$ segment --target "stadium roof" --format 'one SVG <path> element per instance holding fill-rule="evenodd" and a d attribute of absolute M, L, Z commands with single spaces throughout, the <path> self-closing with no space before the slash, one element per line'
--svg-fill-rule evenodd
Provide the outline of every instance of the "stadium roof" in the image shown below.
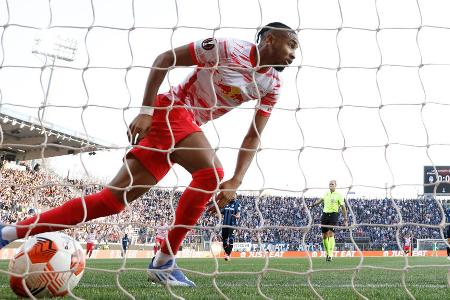
<path fill-rule="evenodd" d="M 83 152 L 91 152 L 109 149 L 117 147 L 116 145 L 110 144 L 82 133 L 67 129 L 48 122 L 42 122 L 37 118 L 17 112 L 8 108 L 4 105 L 0 105 L 0 155 L 9 160 L 28 160 L 52 157 L 70 154 L 75 154 Z"/>

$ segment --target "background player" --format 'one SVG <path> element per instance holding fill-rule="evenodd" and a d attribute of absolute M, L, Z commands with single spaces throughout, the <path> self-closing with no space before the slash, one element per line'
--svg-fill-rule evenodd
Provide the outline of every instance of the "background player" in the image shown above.
<path fill-rule="evenodd" d="M 234 238 L 234 233 L 235 229 L 229 226 L 236 226 L 238 221 L 240 217 L 241 207 L 240 201 L 234 199 L 228 204 L 223 208 L 221 212 L 223 216 L 223 225 L 225 225 L 228 227 L 222 227 L 222 238 L 223 246 L 225 253 L 224 259 L 227 261 L 231 258 L 231 253 L 233 248 Z"/>
<path fill-rule="evenodd" d="M 321 198 L 315 201 L 311 208 L 324 202 L 323 213 L 321 219 L 321 227 L 323 238 L 323 243 L 326 253 L 326 261 L 331 261 L 333 256 L 335 245 L 334 230 L 333 226 L 337 225 L 339 216 L 339 207 L 341 207 L 344 219 L 345 226 L 348 226 L 348 221 L 344 198 L 340 193 L 336 191 L 336 181 L 332 179 L 329 183 L 329 191 Z"/>
<path fill-rule="evenodd" d="M 158 251 L 165 240 L 167 236 L 168 229 L 168 225 L 163 221 L 165 220 L 161 220 L 159 227 L 156 228 L 156 234 L 155 239 L 154 252 L 156 256 L 157 251 Z"/>
<path fill-rule="evenodd" d="M 130 241 L 127 234 L 126 234 L 122 237 L 121 242 L 122 249 L 121 254 L 122 257 L 126 256 L 126 253 L 130 243 Z"/>
<path fill-rule="evenodd" d="M 92 254 L 95 247 L 95 240 L 96 238 L 95 231 L 92 227 L 90 230 L 90 232 L 88 232 L 86 242 L 87 242 L 86 247 L 86 255 L 87 257 L 91 257 Z"/>
<path fill-rule="evenodd" d="M 404 254 L 406 255 L 410 255 L 412 256 L 411 246 L 412 244 L 412 239 L 410 235 L 411 234 L 406 234 L 404 238 L 404 248 L 403 246 Z"/>
<path fill-rule="evenodd" d="M 24 220 L 12 226 L 0 225 L 0 248 L 13 240 L 34 234 L 63 229 L 55 225 L 47 226 L 42 223 L 72 225 L 121 212 L 125 206 L 147 192 L 150 187 L 158 183 L 169 171 L 172 164 L 178 164 L 192 174 L 192 181 L 182 194 L 175 212 L 174 228 L 169 231 L 167 239 L 149 265 L 149 277 L 156 282 L 171 285 L 196 286 L 176 267 L 175 256 L 190 227 L 196 224 L 212 195 L 220 188 L 220 192 L 216 199 L 219 210 L 233 199 L 252 161 L 260 143 L 260 137 L 269 119 L 271 112 L 279 97 L 281 84 L 278 73 L 294 61 L 298 43 L 296 32 L 284 24 L 276 22 L 265 26 L 258 33 L 259 45 L 236 39 L 217 39 L 209 38 L 166 51 L 155 59 L 148 78 L 141 110 L 130 125 L 128 133 L 130 142 L 140 144 L 128 153 L 123 165 L 114 179 L 100 192 L 80 198 L 76 198 L 41 214 Z M 224 175 L 221 163 L 203 132 L 199 126 L 220 117 L 239 105 L 250 100 L 257 100 L 256 109 L 239 151 L 234 173 L 231 178 L 220 184 Z M 166 93 L 158 95 L 158 91 L 169 69 L 175 66 L 193 66 L 197 66 L 183 82 Z"/>

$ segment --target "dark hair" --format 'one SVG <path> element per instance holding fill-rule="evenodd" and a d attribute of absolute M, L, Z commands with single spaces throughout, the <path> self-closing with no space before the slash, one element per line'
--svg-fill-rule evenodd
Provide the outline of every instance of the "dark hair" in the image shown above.
<path fill-rule="evenodd" d="M 281 28 L 286 29 L 293 30 L 292 28 L 280 22 L 274 22 L 270 23 L 261 28 L 257 34 L 257 43 L 259 42 L 261 38 L 267 31 L 277 28 Z"/>

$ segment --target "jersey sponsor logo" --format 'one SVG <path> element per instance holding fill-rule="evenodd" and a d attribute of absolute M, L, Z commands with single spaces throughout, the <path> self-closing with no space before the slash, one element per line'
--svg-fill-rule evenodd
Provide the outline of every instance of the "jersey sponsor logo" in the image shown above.
<path fill-rule="evenodd" d="M 202 45 L 201 45 L 204 50 L 212 50 L 215 46 L 216 41 L 212 38 L 207 38 L 209 39 L 205 39 L 202 43 Z"/>

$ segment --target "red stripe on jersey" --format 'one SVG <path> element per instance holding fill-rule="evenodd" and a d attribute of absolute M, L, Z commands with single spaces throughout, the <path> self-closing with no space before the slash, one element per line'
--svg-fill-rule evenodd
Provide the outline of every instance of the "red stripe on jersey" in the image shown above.
<path fill-rule="evenodd" d="M 194 42 L 193 42 L 191 43 L 190 43 L 188 47 L 189 49 L 189 51 L 195 65 L 198 65 L 199 63 L 197 59 L 195 51 Z"/>
<path fill-rule="evenodd" d="M 238 65 L 239 66 L 241 66 L 241 63 L 238 58 L 234 55 L 231 56 L 232 61 Z"/>
<path fill-rule="evenodd" d="M 245 61 L 250 62 L 250 60 L 247 56 L 243 55 L 240 55 L 240 58 Z"/>
<path fill-rule="evenodd" d="M 254 44 L 251 48 L 250 53 L 250 57 L 249 57 L 252 67 L 255 67 L 256 66 L 255 55 L 256 51 L 256 47 Z"/>
<path fill-rule="evenodd" d="M 251 73 L 242 73 L 242 75 L 245 81 L 247 82 L 251 82 L 253 81 L 253 77 Z"/>

